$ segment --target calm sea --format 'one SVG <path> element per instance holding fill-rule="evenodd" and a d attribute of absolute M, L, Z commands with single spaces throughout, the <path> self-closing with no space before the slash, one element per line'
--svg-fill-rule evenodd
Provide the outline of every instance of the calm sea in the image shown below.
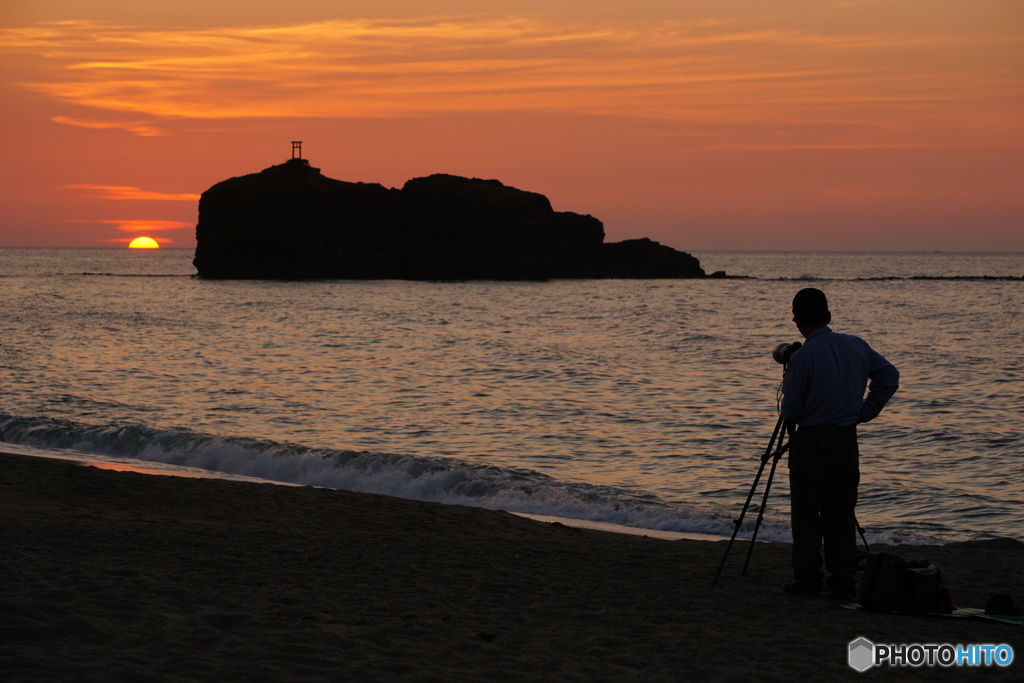
<path fill-rule="evenodd" d="M 1024 254 L 788 253 L 696 252 L 707 272 L 722 270 L 745 279 L 504 283 L 203 281 L 193 277 L 192 251 L 2 249 L 0 283 L 4 306 L 0 356 L 4 379 L 0 448 L 40 454 L 72 452 L 119 466 L 202 470 L 660 530 L 728 535 L 745 499 L 776 421 L 776 396 L 783 369 L 771 359 L 774 345 L 800 339 L 788 312 L 793 293 L 810 282 L 830 295 L 836 330 L 861 335 L 900 368 L 903 386 L 880 418 L 861 429 L 863 481 L 858 516 L 870 539 L 910 543 L 1009 536 L 1024 540 L 1024 367 L 1020 346 L 1024 285 L 1020 279 L 934 279 L 1024 276 Z M 760 537 L 789 539 L 786 469 L 779 467 Z"/>

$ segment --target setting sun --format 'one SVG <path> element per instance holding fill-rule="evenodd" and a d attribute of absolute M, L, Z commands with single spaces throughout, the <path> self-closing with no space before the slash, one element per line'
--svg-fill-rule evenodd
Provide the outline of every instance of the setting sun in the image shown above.
<path fill-rule="evenodd" d="M 0 246 L 124 246 L 126 234 L 158 235 L 161 248 L 193 248 L 199 195 L 214 184 L 286 161 L 290 136 L 307 141 L 308 159 L 329 178 L 393 186 L 434 173 L 491 179 L 547 196 L 557 209 L 572 207 L 602 220 L 608 242 L 645 237 L 680 250 L 1024 251 L 1024 195 L 1019 189 L 1024 140 L 1023 30 L 1021 0 L 857 0 L 580 2 L 423 0 L 303 0 L 294 3 L 38 0 L 0 3 L 0 60 L 0 117 L 7 163 L 0 166 Z"/>
<path fill-rule="evenodd" d="M 131 249 L 160 249 L 158 242 L 152 238 L 143 236 L 134 239 L 130 242 L 129 247 Z"/>

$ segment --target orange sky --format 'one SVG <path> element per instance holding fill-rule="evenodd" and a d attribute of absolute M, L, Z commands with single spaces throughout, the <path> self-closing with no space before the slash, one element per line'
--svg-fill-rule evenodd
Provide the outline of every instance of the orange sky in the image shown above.
<path fill-rule="evenodd" d="M 254 0 L 37 0 L 0 4 L 0 120 L 6 161 L 0 169 L 0 246 L 113 246 L 147 233 L 167 246 L 193 247 L 198 195 L 219 180 L 260 170 L 290 157 L 290 140 L 303 140 L 305 156 L 330 177 L 399 186 L 409 178 L 440 172 L 487 178 L 547 195 L 556 209 L 592 214 L 604 221 L 609 241 L 646 236 L 684 250 L 726 249 L 1024 251 L 1024 4 L 1018 0 L 636 0 L 627 3 L 598 0 L 387 0 L 258 2 Z"/>

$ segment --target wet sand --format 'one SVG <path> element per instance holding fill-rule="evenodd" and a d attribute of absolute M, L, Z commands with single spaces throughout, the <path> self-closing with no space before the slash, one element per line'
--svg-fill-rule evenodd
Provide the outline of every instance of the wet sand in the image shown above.
<path fill-rule="evenodd" d="M 212 680 L 494 681 L 858 680 L 915 677 L 944 680 L 1018 678 L 1024 673 L 1024 627 L 978 620 L 878 614 L 838 609 L 834 600 L 790 597 L 779 590 L 788 577 L 788 545 L 758 544 L 747 577 L 739 576 L 747 544 L 738 540 L 717 587 L 710 586 L 726 542 L 672 541 L 570 528 L 491 511 L 331 490 L 123 473 L 19 455 L 0 455 L 0 681 L 98 680 L 165 681 Z M 1024 543 L 1001 539 L 933 547 L 887 548 L 899 556 L 937 562 L 960 607 L 983 607 L 990 594 L 1005 592 L 1024 603 Z M 861 635 L 876 643 L 1012 644 L 1018 655 L 1009 670 L 948 668 L 878 669 L 860 675 L 847 665 L 847 644 Z"/>

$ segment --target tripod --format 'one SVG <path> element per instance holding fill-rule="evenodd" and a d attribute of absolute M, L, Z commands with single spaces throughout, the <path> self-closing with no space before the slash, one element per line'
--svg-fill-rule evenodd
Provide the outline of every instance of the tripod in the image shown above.
<path fill-rule="evenodd" d="M 784 428 L 784 421 L 780 414 L 768 445 L 761 459 L 761 463 L 748 496 L 739 517 L 734 522 L 734 530 L 712 583 L 713 587 L 716 584 L 740 528 L 744 517 L 753 497 L 760 479 L 768 461 L 772 462 L 747 555 L 741 575 L 745 576 L 760 526 L 763 520 L 769 492 L 778 462 L 790 446 L 788 430 Z"/>
<path fill-rule="evenodd" d="M 761 503 L 741 575 L 745 576 L 760 527 L 762 523 L 771 486 L 778 462 L 783 454 L 789 450 L 791 434 L 789 433 L 790 425 L 786 425 L 780 414 L 768 445 L 761 459 L 761 463 L 748 496 L 739 517 L 734 522 L 734 530 L 725 551 L 718 569 L 711 585 L 715 586 L 723 568 L 742 523 L 744 517 L 753 497 L 760 479 L 768 461 L 772 459 L 772 464 L 770 469 Z M 866 552 L 870 552 L 863 527 L 854 518 L 854 523 L 863 542 Z"/>

